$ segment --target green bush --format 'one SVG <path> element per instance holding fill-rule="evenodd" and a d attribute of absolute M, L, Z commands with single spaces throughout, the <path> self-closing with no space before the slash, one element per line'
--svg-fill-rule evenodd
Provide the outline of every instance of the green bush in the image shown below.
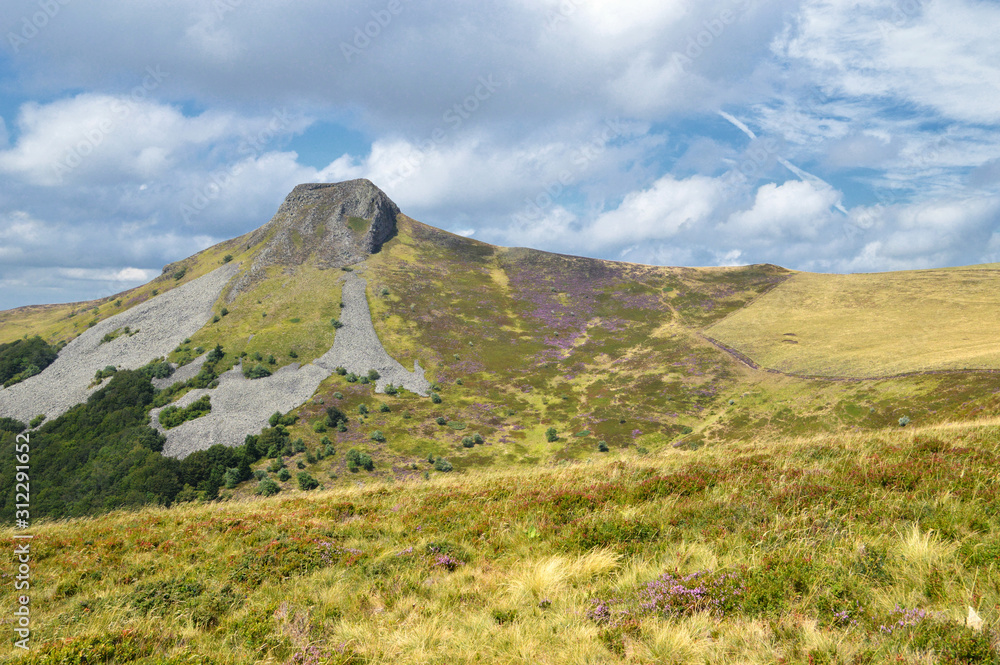
<path fill-rule="evenodd" d="M 477 433 L 475 433 L 472 437 L 475 444 L 480 445 L 484 444 L 484 439 L 481 434 Z"/>
<path fill-rule="evenodd" d="M 370 381 L 374 381 L 380 378 L 380 373 L 374 369 L 370 369 L 367 376 Z"/>
<path fill-rule="evenodd" d="M 223 259 L 223 263 L 228 263 L 232 261 L 234 256 L 230 254 L 226 254 Z"/>
<path fill-rule="evenodd" d="M 271 375 L 271 372 L 261 364 L 257 364 L 252 367 L 244 367 L 243 372 L 244 376 L 248 379 L 258 379 L 267 377 Z"/>
<path fill-rule="evenodd" d="M 280 457 L 272 460 L 272 461 L 267 468 L 268 472 L 275 473 L 280 472 L 285 466 L 283 462 Z"/>
<path fill-rule="evenodd" d="M 264 496 L 273 496 L 280 492 L 280 486 L 274 481 L 268 478 L 260 482 L 255 491 L 256 494 Z"/>
<path fill-rule="evenodd" d="M 469 436 L 464 436 L 461 441 L 463 447 L 468 448 L 472 448 L 476 445 L 473 437 Z"/>
<path fill-rule="evenodd" d="M 362 415 L 365 415 L 369 413 L 369 409 L 368 408 L 365 404 L 361 404 L 358 409 L 358 413 Z"/>
<path fill-rule="evenodd" d="M 294 359 L 298 357 L 297 353 L 294 349 L 290 349 L 288 353 L 289 357 Z"/>
<path fill-rule="evenodd" d="M 390 413 L 391 409 L 388 405 L 384 403 L 380 405 L 379 410 L 382 413 Z"/>
<path fill-rule="evenodd" d="M 46 418 L 45 414 L 40 414 L 35 417 L 29 422 L 29 426 L 33 429 L 39 426 L 44 422 Z"/>
<path fill-rule="evenodd" d="M 386 385 L 384 389 L 384 393 L 388 395 L 393 396 L 397 395 L 399 391 L 394 385 L 390 383 L 390 384 Z"/>
<path fill-rule="evenodd" d="M 227 489 L 234 489 L 242 479 L 239 468 L 233 467 L 227 469 L 223 476 L 223 483 Z"/>
<path fill-rule="evenodd" d="M 280 481 L 284 482 L 290 480 L 291 474 L 287 468 L 282 468 L 278 473 L 277 477 Z"/>
<path fill-rule="evenodd" d="M 276 358 L 272 355 L 268 355 L 267 360 L 268 364 L 273 365 L 277 364 Z"/>
<path fill-rule="evenodd" d="M 335 392 L 333 396 L 335 397 L 333 398 L 340 400 L 344 399 L 344 398 L 343 394 L 339 392 Z"/>
<path fill-rule="evenodd" d="M 359 377 L 358 382 L 361 384 L 369 384 L 370 382 L 369 377 L 363 375 Z"/>
<path fill-rule="evenodd" d="M 298 474 L 297 479 L 300 490 L 307 491 L 317 488 L 319 485 L 318 481 L 307 472 L 303 471 Z"/>
<path fill-rule="evenodd" d="M 338 329 L 342 328 L 344 324 L 338 319 L 337 318 L 333 318 L 330 323 L 333 328 Z M 341 369 L 343 368 L 338 368 Z"/>
<path fill-rule="evenodd" d="M 372 433 L 371 438 L 374 441 L 382 443 L 386 441 L 386 437 L 380 430 L 376 430 L 376 431 Z"/>
<path fill-rule="evenodd" d="M 346 458 L 349 468 L 355 467 L 355 473 L 357 468 L 362 468 L 368 471 L 372 471 L 374 468 L 374 464 L 373 460 L 369 454 L 358 450 L 358 449 L 353 448 L 347 452 Z"/>
<path fill-rule="evenodd" d="M 258 469 L 253 472 L 253 477 L 259 481 L 264 480 L 267 476 L 267 472 L 262 469 Z"/>
<path fill-rule="evenodd" d="M 325 422 L 321 420 L 316 420 L 313 425 L 313 429 L 315 433 L 323 433 L 327 431 L 327 428 Z"/>
<path fill-rule="evenodd" d="M 558 433 L 555 427 L 551 427 L 546 430 L 546 438 L 548 442 L 554 442 L 558 441 Z"/>
<path fill-rule="evenodd" d="M 444 472 L 449 472 L 453 470 L 453 466 L 447 459 L 443 458 L 437 458 L 434 463 L 434 467 L 437 471 Z"/>
<path fill-rule="evenodd" d="M 189 420 L 192 420 L 211 412 L 210 395 L 205 395 L 183 409 L 173 405 L 166 407 L 159 413 L 158 420 L 167 430 L 176 427 Z"/>
<path fill-rule="evenodd" d="M 295 454 L 306 452 L 306 448 L 304 440 L 302 438 L 298 438 L 292 442 L 292 449 Z"/>
<path fill-rule="evenodd" d="M 335 368 L 335 373 L 341 376 L 345 376 L 347 374 L 347 370 L 343 367 L 337 366 L 339 367 Z"/>
<path fill-rule="evenodd" d="M 601 440 L 598 444 L 598 450 L 601 452 L 608 452 L 609 448 L 606 442 Z"/>
<path fill-rule="evenodd" d="M 355 373 L 350 373 L 345 376 L 345 380 L 349 383 L 354 383 L 358 381 L 358 377 Z"/>
<path fill-rule="evenodd" d="M 900 427 L 904 427 L 910 423 L 911 419 L 907 416 L 902 416 L 904 417 L 899 418 L 898 423 Z"/>
<path fill-rule="evenodd" d="M 435 404 L 440 404 L 442 403 L 442 399 L 439 394 L 435 392 L 436 393 L 431 393 L 431 401 Z"/>
<path fill-rule="evenodd" d="M 442 416 L 438 416 L 435 420 L 435 422 L 439 425 L 443 426 L 447 424 L 447 419 Z"/>

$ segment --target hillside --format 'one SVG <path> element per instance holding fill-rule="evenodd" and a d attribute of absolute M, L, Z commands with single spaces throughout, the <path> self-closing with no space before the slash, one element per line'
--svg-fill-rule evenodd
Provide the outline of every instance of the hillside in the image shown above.
<path fill-rule="evenodd" d="M 0 359 L 11 384 L 0 391 L 0 457 L 13 461 L 16 434 L 30 429 L 36 645 L 29 663 L 747 662 L 878 663 L 900 653 L 904 662 L 997 662 L 993 632 L 1000 593 L 996 477 L 1000 385 L 994 367 L 989 335 L 996 308 L 993 268 L 849 276 L 808 275 L 769 265 L 722 268 L 655 267 L 500 247 L 453 235 L 409 218 L 369 181 L 297 187 L 265 226 L 169 266 L 151 283 L 103 301 L 0 311 Z M 15 474 L 6 460 L 0 482 L 5 509 L 13 513 Z M 982 614 L 989 631 L 963 628 L 968 605 Z M 9 593 L 0 609 L 12 617 Z"/>
<path fill-rule="evenodd" d="M 437 474 L 429 481 L 381 483 L 261 500 L 160 508 L 34 526 L 32 606 L 36 649 L 19 664 L 78 663 L 505 663 L 996 663 L 996 609 L 1000 600 L 997 464 L 1000 426 L 992 423 L 731 443 L 694 452 L 671 449 L 644 456 L 634 451 L 587 463 L 492 471 L 461 476 Z M 992 627 L 982 631 L 965 626 L 970 605 Z M 11 617 L 13 595 L 0 599 L 0 611 Z M 0 658 L 13 657 L 11 640 L 3 641 Z"/>

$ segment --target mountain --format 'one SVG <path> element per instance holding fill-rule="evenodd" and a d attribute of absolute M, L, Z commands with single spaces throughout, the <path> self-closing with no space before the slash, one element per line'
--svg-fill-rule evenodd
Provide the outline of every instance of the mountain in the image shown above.
<path fill-rule="evenodd" d="M 299 186 L 261 228 L 170 265 L 151 283 L 101 301 L 0 311 L 0 367 L 10 385 L 0 391 L 0 460 L 14 460 L 16 435 L 30 440 L 33 635 L 37 649 L 17 662 L 294 663 L 553 662 L 886 662 L 905 652 L 913 662 L 996 662 L 1000 493 L 997 484 L 1000 362 L 992 332 L 1000 309 L 1000 265 L 865 275 L 817 275 L 766 265 L 711 269 L 646 266 L 489 245 L 416 222 L 368 181 Z M 14 465 L 3 461 L 0 489 L 8 515 L 16 510 Z M 966 623 L 970 606 L 986 624 Z"/>
<path fill-rule="evenodd" d="M 180 457 L 215 444 L 237 446 L 266 426 L 273 412 L 292 412 L 304 424 L 292 430 L 311 447 L 323 438 L 311 427 L 331 404 L 350 414 L 382 402 L 386 386 L 400 389 L 387 413 L 369 414 L 355 431 L 328 436 L 334 444 L 371 447 L 381 473 L 405 476 L 411 456 L 448 455 L 459 468 L 586 457 L 602 442 L 614 448 L 700 445 L 760 431 L 803 434 L 847 427 L 878 428 L 904 417 L 935 423 L 972 404 L 992 414 L 991 387 L 1000 362 L 989 324 L 1000 312 L 997 267 L 848 276 L 801 274 L 770 265 L 703 269 L 644 266 L 489 245 L 424 225 L 407 217 L 369 180 L 296 186 L 267 225 L 166 267 L 161 278 L 102 302 L 4 311 L 2 341 L 39 333 L 48 343 L 65 343 L 56 361 L 44 371 L 0 392 L 0 416 L 28 421 L 43 415 L 51 421 L 107 383 L 94 378 L 106 368 L 137 369 L 160 357 L 180 367 L 169 379 L 153 379 L 159 389 L 196 378 L 216 344 L 225 353 L 208 379 L 176 391 L 169 406 L 183 409 L 207 395 L 212 411 L 167 430 L 156 421 L 163 405 L 152 410 L 151 425 L 166 435 L 165 454 Z M 486 443 L 464 450 L 461 440 L 477 432 Z M 388 438 L 374 446 L 368 435 L 376 429 Z M 365 378 L 347 383 L 337 369 Z M 548 428 L 555 427 L 557 440 L 546 441 Z M 365 385 L 370 369 L 380 377 Z"/>

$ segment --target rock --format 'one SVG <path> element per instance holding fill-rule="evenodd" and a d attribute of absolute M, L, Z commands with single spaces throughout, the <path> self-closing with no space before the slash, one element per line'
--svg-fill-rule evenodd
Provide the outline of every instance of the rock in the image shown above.
<path fill-rule="evenodd" d="M 243 238 L 248 246 L 263 245 L 261 250 L 247 272 L 238 279 L 226 298 L 230 302 L 264 278 L 266 268 L 273 266 L 298 266 L 311 259 L 319 268 L 338 268 L 358 263 L 381 248 L 382 244 L 395 234 L 398 207 L 376 186 L 365 178 L 333 184 L 317 183 L 297 185 L 286 198 L 274 216 L 268 223 Z"/>

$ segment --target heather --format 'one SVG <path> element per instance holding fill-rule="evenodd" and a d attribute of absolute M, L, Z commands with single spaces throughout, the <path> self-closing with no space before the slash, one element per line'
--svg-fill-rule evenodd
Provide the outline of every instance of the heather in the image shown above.
<path fill-rule="evenodd" d="M 336 489 L 286 492 L 269 499 L 201 502 L 36 525 L 38 648 L 26 663 L 73 662 L 84 654 L 121 654 L 107 662 L 304 663 L 540 662 L 927 663 L 997 663 L 996 607 L 1000 601 L 1000 504 L 997 475 L 1000 425 L 994 422 L 744 442 L 542 465 L 534 468 L 440 474 L 393 482 L 370 481 Z M 970 605 L 985 625 L 966 625 Z"/>

